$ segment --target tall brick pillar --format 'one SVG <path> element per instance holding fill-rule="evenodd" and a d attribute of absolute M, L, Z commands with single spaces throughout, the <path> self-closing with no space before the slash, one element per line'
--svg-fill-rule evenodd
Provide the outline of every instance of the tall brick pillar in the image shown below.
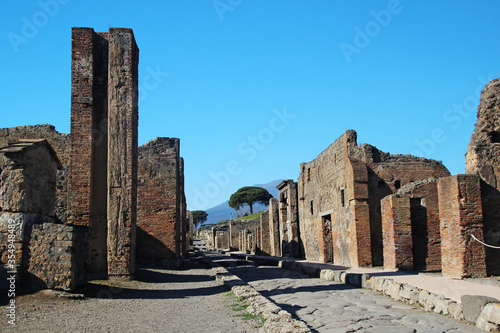
<path fill-rule="evenodd" d="M 106 238 L 106 227 L 107 141 L 107 68 L 108 49 L 106 39 L 89 28 L 72 28 L 71 106 L 71 135 L 69 181 L 71 214 L 69 218 L 69 223 L 77 225 L 90 226 L 91 232 L 89 267 L 90 271 L 96 273 L 107 273 Z"/>
<path fill-rule="evenodd" d="M 108 195 L 107 225 L 108 229 L 107 241 L 108 271 L 109 276 L 129 276 L 135 272 L 135 251 L 137 204 L 138 133 L 138 69 L 139 51 L 131 29 L 121 29 L 111 28 L 109 32 L 108 97 Z"/>
<path fill-rule="evenodd" d="M 405 196 L 390 195 L 385 197 L 381 202 L 382 219 L 383 239 L 384 269 L 397 269 L 412 270 L 414 266 L 413 263 L 413 257 L 412 246 L 413 242 L 411 228 L 411 217 L 410 198 Z"/>
<path fill-rule="evenodd" d="M 438 179 L 439 210 L 441 238 L 442 268 L 443 275 L 454 278 L 475 277 L 486 277 L 485 247 L 474 239 L 472 236 L 483 242 L 483 224 L 481 194 L 479 177 L 475 175 L 456 175 L 456 176 Z"/>

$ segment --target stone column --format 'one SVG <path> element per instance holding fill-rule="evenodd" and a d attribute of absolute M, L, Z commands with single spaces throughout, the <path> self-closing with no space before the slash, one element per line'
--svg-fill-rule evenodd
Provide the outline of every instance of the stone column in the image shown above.
<path fill-rule="evenodd" d="M 107 183 L 107 114 L 108 50 L 107 33 L 97 34 L 90 28 L 72 28 L 71 99 L 70 167 L 69 172 L 70 206 L 71 213 L 68 220 L 71 224 L 87 226 L 91 228 L 91 236 L 89 266 L 89 270 L 94 273 L 107 273 L 106 242 L 106 225 L 107 205 L 106 201 Z"/>
<path fill-rule="evenodd" d="M 108 257 L 108 275 L 113 276 L 131 276 L 135 271 L 135 252 L 137 205 L 138 127 L 138 68 L 139 52 L 131 29 L 117 29 L 113 28 L 109 30 L 108 99 L 109 114 L 108 123 L 108 208 L 107 213 L 108 223 L 107 251 Z"/>
<path fill-rule="evenodd" d="M 271 256 L 281 256 L 281 242 L 279 234 L 279 222 L 278 201 L 272 197 L 269 202 L 269 230 L 270 238 Z"/>

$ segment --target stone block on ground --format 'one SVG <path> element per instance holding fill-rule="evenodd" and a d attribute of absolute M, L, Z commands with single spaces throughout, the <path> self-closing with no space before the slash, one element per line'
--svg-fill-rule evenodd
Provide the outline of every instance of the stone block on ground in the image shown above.
<path fill-rule="evenodd" d="M 320 278 L 324 280 L 333 281 L 334 281 L 335 274 L 333 270 L 325 269 L 324 269 L 320 271 Z"/>
<path fill-rule="evenodd" d="M 476 326 L 484 331 L 491 332 L 498 332 L 500 328 L 500 304 L 496 303 L 487 303 L 484 307 L 478 319 L 477 318 Z"/>
<path fill-rule="evenodd" d="M 496 298 L 489 297 L 485 296 L 473 295 L 463 295 L 461 298 L 462 309 L 464 317 L 464 319 L 470 322 L 475 323 L 486 305 L 490 303 L 500 303 Z"/>

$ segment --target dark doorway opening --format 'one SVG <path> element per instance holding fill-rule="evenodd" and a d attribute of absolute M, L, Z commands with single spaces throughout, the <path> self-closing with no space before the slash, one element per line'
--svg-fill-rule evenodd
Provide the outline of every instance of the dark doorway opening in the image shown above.
<path fill-rule="evenodd" d="M 325 257 L 325 262 L 328 262 L 333 263 L 334 261 L 334 251 L 333 246 L 332 231 L 332 227 L 331 214 L 326 215 L 322 216 L 323 231 L 325 248 L 324 259 Z"/>
<path fill-rule="evenodd" d="M 427 208 L 424 206 L 422 198 L 410 198 L 411 220 L 411 227 L 413 246 L 413 262 L 414 270 L 426 270 L 427 266 L 428 248 L 428 236 L 427 213 Z"/>

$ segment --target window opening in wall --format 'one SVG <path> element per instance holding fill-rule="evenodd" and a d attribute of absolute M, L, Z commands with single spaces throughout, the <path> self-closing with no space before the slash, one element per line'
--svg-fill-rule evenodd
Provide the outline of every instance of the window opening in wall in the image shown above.
<path fill-rule="evenodd" d="M 383 180 L 379 180 L 378 183 L 378 188 L 381 189 L 385 187 L 385 182 Z"/>
<path fill-rule="evenodd" d="M 311 179 L 311 170 L 312 169 L 308 168 L 307 175 L 307 181 L 310 181 Z"/>
<path fill-rule="evenodd" d="M 488 135 L 490 139 L 491 143 L 500 143 L 500 133 L 496 131 L 491 131 L 493 132 L 489 132 Z"/>
<path fill-rule="evenodd" d="M 311 201 L 310 204 L 310 211 L 311 215 L 314 215 L 313 201 Z"/>
<path fill-rule="evenodd" d="M 341 206 L 344 207 L 345 205 L 345 198 L 344 189 L 341 189 L 340 192 Z"/>
<path fill-rule="evenodd" d="M 401 188 L 401 182 L 400 180 L 396 180 L 394 184 L 395 185 L 395 189 L 397 190 Z"/>

